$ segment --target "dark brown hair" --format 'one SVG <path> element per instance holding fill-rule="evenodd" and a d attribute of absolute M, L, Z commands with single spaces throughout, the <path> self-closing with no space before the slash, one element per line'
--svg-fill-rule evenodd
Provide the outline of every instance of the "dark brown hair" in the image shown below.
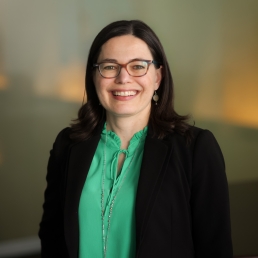
<path fill-rule="evenodd" d="M 149 126 L 151 127 L 152 135 L 160 139 L 162 139 L 170 133 L 175 132 L 185 135 L 189 128 L 187 121 L 189 116 L 181 116 L 176 113 L 174 109 L 174 90 L 172 77 L 164 50 L 158 38 L 151 28 L 141 21 L 137 20 L 125 21 L 127 20 L 122 20 L 111 23 L 101 30 L 93 42 L 89 52 L 86 71 L 86 78 L 85 78 L 87 97 L 87 103 L 81 107 L 78 113 L 78 117 L 71 125 L 72 130 L 71 137 L 72 138 L 79 141 L 90 138 L 94 134 L 96 127 L 103 124 L 106 118 L 104 108 L 100 105 L 93 80 L 93 64 L 96 63 L 101 50 L 102 45 L 110 39 L 114 37 L 126 35 L 132 35 L 144 41 L 148 46 L 152 54 L 154 60 L 159 62 L 162 66 L 162 78 L 159 89 L 156 91 L 159 96 L 158 106 L 152 103 L 149 121 Z"/>

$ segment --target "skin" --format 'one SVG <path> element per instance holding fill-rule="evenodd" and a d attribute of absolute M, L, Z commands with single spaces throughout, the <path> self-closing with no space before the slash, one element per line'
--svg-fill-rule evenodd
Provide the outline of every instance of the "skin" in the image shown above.
<path fill-rule="evenodd" d="M 152 98 L 154 91 L 158 89 L 162 78 L 161 68 L 157 70 L 152 63 L 149 67 L 147 74 L 141 77 L 133 77 L 129 75 L 125 68 L 122 68 L 118 77 L 110 79 L 104 78 L 100 75 L 99 71 L 96 69 L 93 77 L 96 90 L 100 103 L 106 109 L 107 125 L 107 130 L 112 130 L 121 138 L 121 149 L 127 149 L 130 140 L 135 133 L 143 129 L 148 123 L 150 112 Z M 135 37 L 132 35 L 126 35 L 124 36 L 115 37 L 109 40 L 102 46 L 100 54 L 98 58 L 98 63 L 106 60 L 107 59 L 112 59 L 120 64 L 125 64 L 134 59 L 154 60 L 146 43 L 140 39 Z M 123 155 L 120 155 L 118 166 L 118 173 L 120 170 L 124 159 Z"/>

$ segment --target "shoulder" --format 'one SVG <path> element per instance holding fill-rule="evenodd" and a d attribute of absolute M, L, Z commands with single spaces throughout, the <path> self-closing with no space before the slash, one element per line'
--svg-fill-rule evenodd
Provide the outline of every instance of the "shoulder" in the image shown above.
<path fill-rule="evenodd" d="M 202 147 L 208 146 L 211 144 L 217 143 L 217 142 L 212 132 L 206 129 L 199 128 L 192 125 L 186 133 L 186 135 L 182 135 L 178 133 L 172 133 L 167 136 L 165 140 L 166 141 L 173 142 L 173 144 L 177 146 L 181 146 L 183 148 L 193 149 L 199 146 L 204 146 Z"/>
<path fill-rule="evenodd" d="M 58 133 L 56 138 L 55 141 L 57 143 L 67 142 L 70 141 L 70 134 L 71 128 L 69 127 L 67 127 L 63 129 Z"/>
<path fill-rule="evenodd" d="M 203 157 L 207 157 L 210 156 L 216 158 L 216 156 L 219 156 L 223 158 L 221 150 L 219 145 L 215 137 L 211 131 L 205 129 L 201 129 L 196 127 L 191 127 L 193 138 L 191 143 L 190 144 L 193 155 L 195 156 L 200 153 Z"/>
<path fill-rule="evenodd" d="M 203 140 L 208 141 L 214 141 L 215 139 L 215 138 L 212 132 L 206 129 L 203 129 L 193 126 L 189 129 L 193 137 L 192 136 L 193 142 L 194 145 L 195 143 Z"/>
<path fill-rule="evenodd" d="M 189 130 L 190 137 L 187 138 L 177 133 L 172 133 L 164 140 L 174 151 L 180 159 L 186 159 L 191 163 L 195 161 L 202 162 L 216 160 L 220 160 L 220 162 L 224 164 L 224 159 L 219 145 L 216 139 L 211 131 L 193 126 Z"/>
<path fill-rule="evenodd" d="M 86 146 L 91 147 L 92 143 L 99 140 L 101 132 L 100 130 L 96 130 L 96 131 L 93 136 L 92 136 L 88 139 L 80 139 L 82 140 L 74 139 L 72 136 L 73 132 L 71 127 L 66 127 L 58 133 L 58 134 L 53 145 L 52 151 L 53 150 L 57 156 L 59 156 L 65 153 L 69 153 L 69 150 L 72 148 L 76 146 Z"/>
<path fill-rule="evenodd" d="M 201 129 L 196 127 L 192 127 L 194 128 L 191 128 L 193 137 L 192 139 L 191 146 L 192 151 L 195 153 L 198 151 L 200 152 L 204 152 L 205 151 L 209 153 L 209 152 L 213 152 L 215 151 L 220 153 L 221 155 L 221 150 L 217 141 L 215 137 L 211 131 L 205 129 Z"/>
<path fill-rule="evenodd" d="M 188 175 L 191 179 L 192 183 L 197 182 L 214 182 L 218 181 L 218 178 L 222 182 L 226 182 L 225 177 L 225 163 L 223 155 L 220 147 L 217 141 L 212 132 L 208 130 L 195 127 L 191 128 L 192 137 L 191 142 L 187 143 L 185 139 L 182 139 L 182 136 L 175 136 L 173 141 L 175 148 L 176 155 L 180 158 L 179 159 L 189 168 L 186 170 L 190 171 L 190 175 Z"/>
<path fill-rule="evenodd" d="M 67 140 L 69 137 L 70 132 L 71 128 L 69 127 L 67 127 L 63 129 L 57 134 L 56 139 L 56 141 Z"/>
<path fill-rule="evenodd" d="M 70 136 L 71 128 L 69 127 L 65 127 L 67 128 L 62 129 L 57 135 L 53 145 L 52 151 L 54 151 L 55 155 L 58 156 L 62 155 L 67 148 L 72 144 L 72 139 L 71 141 Z"/>

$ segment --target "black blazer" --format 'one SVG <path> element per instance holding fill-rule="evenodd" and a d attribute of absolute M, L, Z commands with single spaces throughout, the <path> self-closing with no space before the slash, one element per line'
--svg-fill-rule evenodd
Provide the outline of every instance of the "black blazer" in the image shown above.
<path fill-rule="evenodd" d="M 191 143 L 187 144 L 185 138 L 174 132 L 163 140 L 151 137 L 151 128 L 146 138 L 136 200 L 136 258 L 232 258 L 228 188 L 224 160 L 220 148 L 211 132 L 194 127 L 191 128 L 193 136 Z M 100 138 L 101 128 L 96 131 L 96 135 L 90 139 L 77 143 L 72 142 L 69 138 L 70 129 L 66 128 L 59 133 L 50 154 L 47 177 L 47 187 L 45 193 L 44 212 L 40 225 L 39 236 L 41 240 L 43 258 L 60 257 L 78 258 L 79 233 L 78 216 L 78 208 L 81 192 L 95 151 Z"/>

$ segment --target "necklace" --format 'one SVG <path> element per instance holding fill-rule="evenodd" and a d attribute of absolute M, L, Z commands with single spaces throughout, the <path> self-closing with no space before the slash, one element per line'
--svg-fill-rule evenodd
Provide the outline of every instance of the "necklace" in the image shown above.
<path fill-rule="evenodd" d="M 116 191 L 111 202 L 109 210 L 107 228 L 105 233 L 105 209 L 104 205 L 105 189 L 106 166 L 106 148 L 108 137 L 108 133 L 106 130 L 105 143 L 103 153 L 104 158 L 103 161 L 102 181 L 101 198 L 101 209 L 102 227 L 102 231 L 103 251 L 103 257 L 106 258 L 108 240 L 108 236 L 112 214 L 113 209 L 116 198 L 126 178 L 128 172 L 133 162 L 135 156 L 138 151 L 142 139 L 142 135 L 131 160 L 125 172 L 119 187 Z"/>

